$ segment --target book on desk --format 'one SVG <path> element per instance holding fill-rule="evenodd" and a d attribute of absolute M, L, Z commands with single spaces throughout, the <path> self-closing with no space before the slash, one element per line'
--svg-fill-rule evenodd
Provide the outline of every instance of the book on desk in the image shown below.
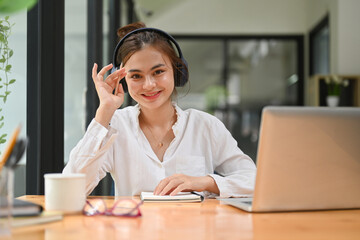
<path fill-rule="evenodd" d="M 13 205 L 11 208 L 11 215 L 15 217 L 18 216 L 35 216 L 40 214 L 43 210 L 42 206 L 31 202 L 25 201 L 18 199 L 14 198 L 12 203 Z M 2 197 L 0 203 L 0 217 L 2 217 L 7 216 L 8 212 L 7 199 L 4 197 Z"/>
<path fill-rule="evenodd" d="M 13 205 L 11 209 L 11 215 L 12 217 L 10 222 L 12 227 L 20 227 L 25 226 L 45 223 L 50 222 L 61 220 L 63 219 L 63 213 L 56 211 L 43 211 L 43 207 L 41 205 L 27 201 L 22 200 L 14 198 L 13 201 Z M 0 217 L 5 217 L 8 215 L 8 211 L 7 200 L 2 197 L 0 205 Z"/>

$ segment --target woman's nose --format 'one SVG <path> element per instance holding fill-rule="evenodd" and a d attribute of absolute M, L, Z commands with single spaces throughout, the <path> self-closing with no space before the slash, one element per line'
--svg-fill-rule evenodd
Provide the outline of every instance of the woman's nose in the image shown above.
<path fill-rule="evenodd" d="M 151 89 L 156 86 L 156 79 L 155 81 L 154 77 L 151 76 L 147 76 L 145 79 L 145 81 L 143 87 L 145 89 Z"/>

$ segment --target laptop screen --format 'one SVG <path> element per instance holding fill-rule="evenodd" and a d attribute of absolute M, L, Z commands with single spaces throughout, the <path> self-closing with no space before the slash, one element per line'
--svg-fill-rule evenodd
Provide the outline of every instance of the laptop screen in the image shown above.
<path fill-rule="evenodd" d="M 267 107 L 263 109 L 257 163 L 257 175 L 253 205 L 253 211 L 271 211 L 356 208 L 360 208 L 360 108 L 298 107 Z"/>

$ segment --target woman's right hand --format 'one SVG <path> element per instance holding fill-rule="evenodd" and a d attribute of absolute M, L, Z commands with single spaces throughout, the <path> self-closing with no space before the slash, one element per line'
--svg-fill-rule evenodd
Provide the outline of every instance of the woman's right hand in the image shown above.
<path fill-rule="evenodd" d="M 124 91 L 121 84 L 119 84 L 119 81 L 126 76 L 125 69 L 120 66 L 120 69 L 112 73 L 104 79 L 105 73 L 112 69 L 112 63 L 104 67 L 98 72 L 97 71 L 98 65 L 95 63 L 92 70 L 92 76 L 99 99 L 100 103 L 96 113 L 95 120 L 99 123 L 106 127 L 107 127 L 116 109 L 117 109 L 123 104 L 124 100 Z"/>

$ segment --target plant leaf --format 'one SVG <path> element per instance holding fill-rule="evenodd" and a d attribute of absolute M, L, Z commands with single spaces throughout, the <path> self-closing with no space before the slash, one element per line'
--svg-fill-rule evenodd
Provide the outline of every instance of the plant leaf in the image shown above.
<path fill-rule="evenodd" d="M 37 1 L 38 0 L 10 0 L 8 1 L 3 1 L 0 7 L 0 12 L 9 13 L 18 11 L 24 9 L 28 8 L 28 12 L 32 6 L 33 7 Z"/>
<path fill-rule="evenodd" d="M 11 70 L 12 65 L 10 63 L 8 66 L 7 64 L 5 71 L 7 72 Z"/>
<path fill-rule="evenodd" d="M 15 79 L 11 79 L 9 82 L 9 84 L 12 84 L 16 82 L 16 80 Z"/>

